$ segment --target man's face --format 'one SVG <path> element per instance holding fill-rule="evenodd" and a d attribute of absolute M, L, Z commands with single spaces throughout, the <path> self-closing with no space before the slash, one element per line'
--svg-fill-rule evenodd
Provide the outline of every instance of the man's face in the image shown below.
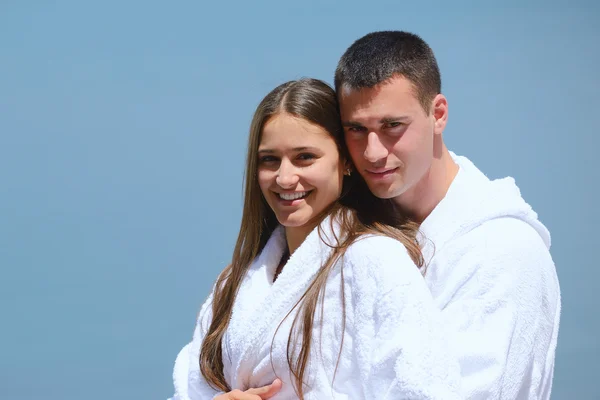
<path fill-rule="evenodd" d="M 433 159 L 433 148 L 436 120 L 432 113 L 427 114 L 415 95 L 413 84 L 403 77 L 395 77 L 372 88 L 352 90 L 342 87 L 339 95 L 341 116 L 344 127 L 346 143 L 356 170 L 360 173 L 375 196 L 388 199 L 400 196 L 413 188 L 428 172 Z"/>

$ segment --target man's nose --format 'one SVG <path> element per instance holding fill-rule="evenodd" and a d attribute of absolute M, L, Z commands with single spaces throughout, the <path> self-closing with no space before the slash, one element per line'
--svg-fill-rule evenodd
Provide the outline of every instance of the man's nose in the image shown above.
<path fill-rule="evenodd" d="M 376 163 L 381 160 L 386 158 L 389 153 L 387 149 L 381 141 L 378 135 L 374 132 L 370 132 L 367 137 L 367 144 L 366 148 L 364 152 L 364 156 L 366 160 L 372 163 Z"/>

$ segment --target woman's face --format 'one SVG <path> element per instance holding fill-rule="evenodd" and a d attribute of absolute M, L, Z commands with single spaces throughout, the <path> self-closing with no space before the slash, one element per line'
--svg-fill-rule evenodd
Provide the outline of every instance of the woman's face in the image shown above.
<path fill-rule="evenodd" d="M 343 165 L 334 139 L 324 128 L 286 113 L 279 113 L 271 118 L 264 126 L 258 150 L 258 181 L 263 195 L 279 221 L 284 227 L 304 227 L 316 224 L 315 218 L 327 207 L 339 198 L 342 189 L 343 173 Z"/>

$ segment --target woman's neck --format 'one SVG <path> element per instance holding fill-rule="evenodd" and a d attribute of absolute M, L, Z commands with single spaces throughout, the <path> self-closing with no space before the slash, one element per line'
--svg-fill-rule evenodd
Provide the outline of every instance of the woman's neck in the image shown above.
<path fill-rule="evenodd" d="M 313 224 L 308 224 L 298 227 L 285 227 L 285 231 L 289 253 L 290 255 L 294 253 L 297 248 L 301 245 L 309 234 L 314 228 Z"/>
<path fill-rule="evenodd" d="M 291 256 L 295 251 L 304 241 L 312 230 L 317 225 L 309 223 L 299 227 L 285 227 L 285 231 L 287 244 L 287 249 L 284 250 L 282 257 L 274 275 L 273 282 L 275 282 L 282 271 L 285 265 L 288 261 Z"/>

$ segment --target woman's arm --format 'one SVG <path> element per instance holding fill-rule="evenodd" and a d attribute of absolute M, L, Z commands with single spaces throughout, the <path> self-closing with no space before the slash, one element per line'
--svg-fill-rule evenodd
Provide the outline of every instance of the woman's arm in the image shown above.
<path fill-rule="evenodd" d="M 198 316 L 192 340 L 179 353 L 176 359 L 173 374 L 173 378 L 175 393 L 169 400 L 210 400 L 223 393 L 212 388 L 206 381 L 200 371 L 199 364 L 199 360 L 200 348 L 207 330 L 212 318 L 212 305 L 213 293 L 211 293 L 208 298 L 202 306 Z"/>

